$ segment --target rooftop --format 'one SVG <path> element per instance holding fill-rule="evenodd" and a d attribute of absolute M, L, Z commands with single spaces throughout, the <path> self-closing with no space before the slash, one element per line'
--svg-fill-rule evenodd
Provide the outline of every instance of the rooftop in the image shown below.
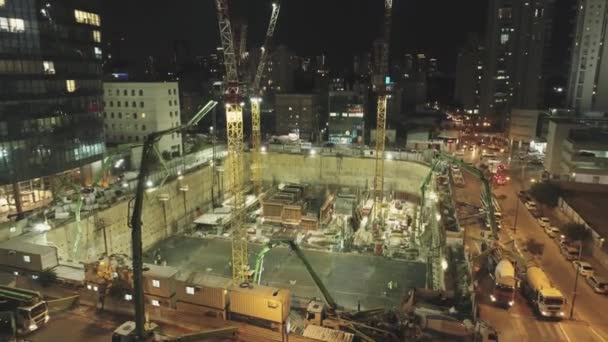
<path fill-rule="evenodd" d="M 21 241 L 17 239 L 13 239 L 0 243 L 0 249 L 6 249 L 36 255 L 40 255 L 55 252 L 56 248 L 54 247 L 43 245 L 34 244 L 26 242 Z"/>
<path fill-rule="evenodd" d="M 170 278 L 174 276 L 177 272 L 178 271 L 176 268 L 168 266 L 161 266 L 153 264 L 144 264 L 144 276 L 155 276 L 163 278 Z"/>
<path fill-rule="evenodd" d="M 608 222 L 608 211 L 606 211 L 605 202 L 607 196 L 607 192 L 593 192 L 571 191 L 563 196 L 566 201 L 583 219 L 588 224 L 599 234 L 604 238 L 608 238 L 608 226 L 604 223 Z"/>
<path fill-rule="evenodd" d="M 181 281 L 190 285 L 201 285 L 207 287 L 228 288 L 232 283 L 232 279 L 204 273 L 196 272 L 180 271 L 176 276 L 176 280 Z"/>

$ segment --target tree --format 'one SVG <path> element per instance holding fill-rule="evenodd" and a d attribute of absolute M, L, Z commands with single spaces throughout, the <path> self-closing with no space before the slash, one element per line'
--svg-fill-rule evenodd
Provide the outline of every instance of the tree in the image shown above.
<path fill-rule="evenodd" d="M 559 197 L 561 196 L 561 190 L 558 186 L 553 183 L 549 182 L 543 182 L 539 183 L 535 183 L 530 189 L 530 194 L 540 203 L 547 206 L 552 207 L 557 206 Z"/>
<path fill-rule="evenodd" d="M 562 233 L 569 239 L 573 241 L 579 241 L 584 242 L 590 240 L 592 236 L 591 232 L 585 225 L 571 222 L 566 224 L 562 227 Z"/>

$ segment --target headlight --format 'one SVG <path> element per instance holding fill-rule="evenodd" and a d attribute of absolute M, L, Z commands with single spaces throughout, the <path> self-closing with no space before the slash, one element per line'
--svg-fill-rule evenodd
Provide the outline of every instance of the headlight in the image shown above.
<path fill-rule="evenodd" d="M 508 302 L 509 306 L 513 306 L 514 305 L 514 301 L 510 301 Z"/>
<path fill-rule="evenodd" d="M 565 316 L 565 314 L 563 311 L 558 314 L 561 316 Z"/>
<path fill-rule="evenodd" d="M 494 302 L 496 301 L 496 297 L 495 296 L 491 294 L 490 297 L 491 301 Z"/>
<path fill-rule="evenodd" d="M 548 314 L 549 313 L 545 311 L 541 311 L 541 313 L 543 316 L 547 316 Z"/>
<path fill-rule="evenodd" d="M 48 314 L 46 315 L 45 316 L 44 322 L 46 323 L 50 320 L 50 316 Z"/>
<path fill-rule="evenodd" d="M 29 325 L 29 330 L 32 331 L 36 330 L 39 327 L 34 323 L 33 323 Z"/>

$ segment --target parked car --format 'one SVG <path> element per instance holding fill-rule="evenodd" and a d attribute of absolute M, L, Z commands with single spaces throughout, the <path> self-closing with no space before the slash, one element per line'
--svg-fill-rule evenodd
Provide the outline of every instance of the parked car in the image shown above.
<path fill-rule="evenodd" d="M 543 228 L 548 227 L 550 226 L 550 222 L 549 218 L 545 217 L 539 217 L 537 220 L 541 227 Z"/>
<path fill-rule="evenodd" d="M 577 260 L 579 257 L 579 248 L 566 244 L 562 244 L 560 248 L 560 251 L 565 258 L 569 261 Z"/>
<path fill-rule="evenodd" d="M 525 206 L 528 210 L 533 211 L 537 210 L 536 203 L 533 201 L 526 201 L 525 204 Z"/>
<path fill-rule="evenodd" d="M 603 294 L 607 294 L 608 292 L 608 279 L 596 275 L 592 275 L 588 277 L 587 276 L 586 281 L 593 290 L 597 293 Z"/>
<path fill-rule="evenodd" d="M 559 236 L 561 235 L 561 231 L 556 227 L 552 226 L 547 226 L 543 228 L 547 234 L 550 238 L 554 238 Z"/>
<path fill-rule="evenodd" d="M 587 262 L 581 261 L 573 261 L 572 263 L 575 270 L 579 272 L 579 274 L 585 277 L 591 276 L 594 275 L 594 270 L 592 266 L 592 265 Z"/>

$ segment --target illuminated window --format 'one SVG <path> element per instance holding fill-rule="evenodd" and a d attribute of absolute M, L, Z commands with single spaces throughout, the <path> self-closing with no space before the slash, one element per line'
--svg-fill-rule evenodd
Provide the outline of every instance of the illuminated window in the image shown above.
<path fill-rule="evenodd" d="M 76 89 L 76 85 L 75 80 L 66 80 L 66 87 L 68 92 L 74 92 Z"/>
<path fill-rule="evenodd" d="M 186 287 L 186 293 L 192 295 L 194 295 L 195 291 L 194 287 Z"/>
<path fill-rule="evenodd" d="M 160 281 L 158 280 L 152 280 L 152 286 L 158 288 L 160 287 Z"/>
<path fill-rule="evenodd" d="M 152 299 L 151 302 L 152 305 L 155 306 L 160 306 L 160 302 L 157 300 Z"/>
<path fill-rule="evenodd" d="M 146 113 L 141 113 L 141 117 L 144 118 L 146 118 Z"/>
<path fill-rule="evenodd" d="M 93 30 L 92 33 L 93 37 L 93 41 L 98 43 L 101 42 L 101 32 L 97 30 Z"/>
<path fill-rule="evenodd" d="M 87 24 L 95 26 L 100 26 L 100 18 L 98 14 L 78 10 L 74 10 L 75 19 L 77 23 Z"/>
<path fill-rule="evenodd" d="M 499 19 L 509 19 L 511 18 L 512 10 L 510 7 L 506 7 L 504 8 L 499 8 L 498 11 L 498 15 Z"/>
<path fill-rule="evenodd" d="M 24 20 L 22 19 L 14 18 L 10 18 L 0 17 L 0 31 L 11 32 L 23 32 L 25 29 Z"/>
<path fill-rule="evenodd" d="M 502 44 L 506 44 L 509 40 L 509 34 L 504 34 L 504 33 L 500 35 L 500 43 Z"/>
<path fill-rule="evenodd" d="M 102 58 L 102 50 L 98 47 L 94 47 L 94 52 L 95 58 L 100 59 Z"/>
<path fill-rule="evenodd" d="M 54 63 L 51 61 L 43 61 L 43 66 L 45 75 L 46 74 L 55 74 L 56 72 L 54 67 Z"/>
<path fill-rule="evenodd" d="M 131 294 L 125 294 L 124 298 L 126 299 L 124 300 L 131 301 L 133 298 Z"/>
<path fill-rule="evenodd" d="M 0 0 L 0 7 L 4 7 L 5 5 L 5 0 Z"/>
<path fill-rule="evenodd" d="M 30 263 L 31 261 L 31 259 L 29 255 L 24 255 L 23 258 L 24 262 Z"/>

